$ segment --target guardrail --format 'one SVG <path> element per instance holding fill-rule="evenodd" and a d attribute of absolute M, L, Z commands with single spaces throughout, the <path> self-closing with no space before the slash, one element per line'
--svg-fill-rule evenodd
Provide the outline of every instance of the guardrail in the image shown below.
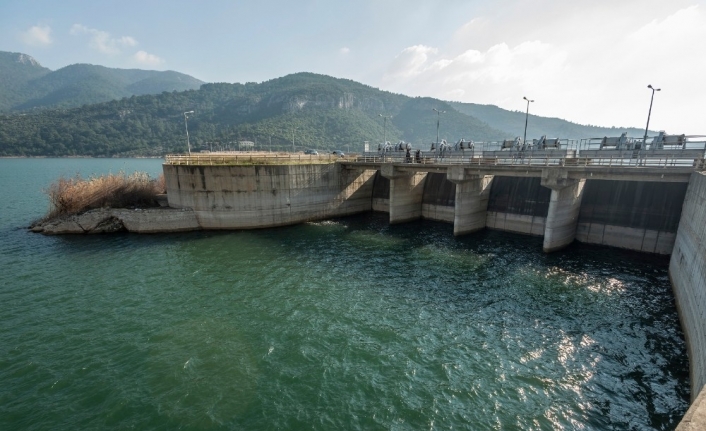
<path fill-rule="evenodd" d="M 668 135 L 664 136 L 654 136 L 650 137 L 645 141 L 643 137 L 635 138 L 626 136 L 621 138 L 614 137 L 590 138 L 581 139 L 577 148 L 580 152 L 598 150 L 622 150 L 659 151 L 698 150 L 706 151 L 706 136 L 702 135 Z"/>
<path fill-rule="evenodd" d="M 400 163 L 415 165 L 459 165 L 482 166 L 587 166 L 626 167 L 642 168 L 646 167 L 679 168 L 688 168 L 699 171 L 706 170 L 706 164 L 703 153 L 694 154 L 692 150 L 686 154 L 663 154 L 650 156 L 649 153 L 633 157 L 632 151 L 630 155 L 624 154 L 599 154 L 588 156 L 577 156 L 571 153 L 565 157 L 560 157 L 556 155 L 541 155 L 529 153 L 516 152 L 504 154 L 493 150 L 492 154 L 476 154 L 472 157 L 457 155 L 438 157 L 426 155 L 419 157 L 407 157 L 403 155 L 366 155 L 358 157 L 355 161 L 361 163 L 379 164 Z"/>
<path fill-rule="evenodd" d="M 272 165 L 283 164 L 300 164 L 333 163 L 337 161 L 351 161 L 355 159 L 356 155 L 346 156 L 342 157 L 332 154 L 315 155 L 284 153 L 198 153 L 200 154 L 182 155 L 165 155 L 165 164 L 174 165 L 235 165 L 268 164 Z"/>

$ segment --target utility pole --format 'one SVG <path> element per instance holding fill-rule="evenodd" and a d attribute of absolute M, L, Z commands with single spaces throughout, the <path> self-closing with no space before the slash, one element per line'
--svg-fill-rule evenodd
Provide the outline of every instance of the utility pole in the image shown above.
<path fill-rule="evenodd" d="M 534 102 L 534 100 L 531 100 L 526 97 L 523 96 L 523 99 L 527 101 L 526 119 L 524 132 L 522 145 L 523 143 L 523 146 L 526 142 L 526 136 L 527 130 L 528 118 L 529 104 L 532 102 Z"/>
<path fill-rule="evenodd" d="M 446 113 L 446 111 L 440 111 L 435 108 L 432 109 L 436 112 L 437 112 L 437 133 L 436 144 L 438 147 L 439 143 L 439 132 L 440 118 L 440 114 L 442 113 Z"/>
<path fill-rule="evenodd" d="M 187 140 L 188 154 L 191 155 L 190 143 L 189 139 L 188 128 L 188 114 L 192 114 L 195 112 L 192 110 L 190 111 L 184 112 L 185 124 L 186 134 Z"/>
<path fill-rule="evenodd" d="M 647 123 L 643 140 L 643 147 L 646 148 L 646 143 L 649 125 L 654 95 L 655 91 L 661 91 L 661 89 L 655 89 L 651 84 L 647 86 L 647 87 L 652 90 L 650 105 L 648 113 Z"/>

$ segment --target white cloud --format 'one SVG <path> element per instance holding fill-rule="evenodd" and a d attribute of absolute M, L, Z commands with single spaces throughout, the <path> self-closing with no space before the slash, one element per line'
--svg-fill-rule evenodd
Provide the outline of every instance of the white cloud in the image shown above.
<path fill-rule="evenodd" d="M 438 47 L 416 45 L 405 48 L 389 63 L 381 81 L 381 88 L 401 93 L 496 105 L 513 110 L 523 110 L 523 95 L 536 99 L 533 109 L 536 114 L 564 118 L 581 123 L 639 127 L 645 123 L 650 93 L 645 87 L 650 83 L 663 89 L 656 97 L 650 126 L 673 133 L 706 133 L 706 127 L 698 116 L 703 113 L 702 100 L 706 93 L 706 82 L 701 76 L 706 64 L 706 12 L 702 6 L 688 3 L 693 0 L 675 0 L 669 3 L 653 0 L 610 2 L 601 0 L 569 2 L 554 0 L 536 0 L 530 5 L 520 0 L 506 0 L 503 7 L 498 7 L 470 20 L 456 31 L 452 38 Z"/>
<path fill-rule="evenodd" d="M 421 74 L 430 67 L 429 60 L 439 51 L 435 48 L 422 45 L 416 45 L 404 49 L 401 53 L 397 55 L 390 65 L 384 77 L 385 80 L 392 81 L 402 79 L 413 78 Z"/>
<path fill-rule="evenodd" d="M 22 42 L 28 45 L 33 46 L 47 46 L 52 44 L 53 42 L 51 35 L 51 28 L 48 26 L 36 25 L 38 26 L 33 26 L 21 33 L 21 38 Z"/>
<path fill-rule="evenodd" d="M 90 28 L 79 24 L 74 24 L 70 30 L 70 34 L 75 36 L 84 35 L 89 35 L 90 39 L 89 46 L 101 53 L 111 55 L 120 54 L 124 48 L 136 46 L 138 43 L 135 39 L 129 36 L 124 36 L 117 38 L 112 37 L 108 32 Z"/>
<path fill-rule="evenodd" d="M 134 54 L 133 58 L 137 63 L 148 66 L 156 66 L 160 65 L 165 62 L 163 59 L 155 55 L 146 52 L 141 50 Z"/>
<path fill-rule="evenodd" d="M 346 55 L 350 53 L 350 49 L 347 47 L 342 47 L 339 51 L 340 54 Z"/>

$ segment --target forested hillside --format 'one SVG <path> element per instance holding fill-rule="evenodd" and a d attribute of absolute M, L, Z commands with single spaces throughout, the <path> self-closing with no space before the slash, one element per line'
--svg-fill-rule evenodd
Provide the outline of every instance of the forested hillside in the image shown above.
<path fill-rule="evenodd" d="M 132 69 L 116 69 L 87 64 L 75 64 L 53 71 L 43 67 L 33 58 L 25 54 L 18 53 L 0 52 L 0 109 L 3 113 L 50 108 L 70 108 L 113 100 L 134 95 L 157 94 L 166 91 L 182 91 L 192 89 L 198 89 L 203 82 L 187 75 L 171 71 L 155 71 Z"/>
<path fill-rule="evenodd" d="M 565 138 L 572 139 L 591 138 L 607 136 L 620 136 L 623 132 L 627 132 L 629 136 L 638 137 L 644 135 L 644 129 L 625 127 L 605 127 L 581 125 L 557 118 L 549 118 L 532 115 L 530 111 L 527 128 L 527 139 L 538 138 L 543 135 L 553 138 Z M 491 105 L 484 105 L 469 103 L 449 102 L 452 106 L 460 112 L 474 117 L 501 130 L 507 131 L 510 136 L 523 136 L 524 131 L 526 112 L 510 111 Z"/>
<path fill-rule="evenodd" d="M 256 142 L 259 149 L 298 149 L 310 148 L 361 151 L 365 140 L 375 147 L 383 138 L 383 120 L 378 114 L 393 116 L 387 123 L 387 139 L 391 141 L 404 140 L 426 148 L 436 137 L 436 114 L 432 108 L 448 111 L 441 116 L 440 136 L 450 141 L 462 138 L 478 140 L 495 140 L 505 138 L 506 134 L 455 110 L 445 102 L 426 98 L 413 98 L 382 91 L 351 81 L 307 73 L 300 73 L 257 84 L 205 84 L 198 90 L 139 96 L 68 110 L 50 110 L 29 114 L 0 116 L 0 155 L 49 156 L 76 155 L 105 156 L 144 156 L 187 151 L 183 112 L 193 110 L 188 123 L 192 146 L 194 150 L 234 148 L 243 140 Z"/>
<path fill-rule="evenodd" d="M 25 91 L 28 82 L 41 77 L 51 72 L 50 70 L 42 66 L 34 59 L 30 56 L 24 54 L 4 52 L 0 51 L 0 112 L 9 110 L 11 107 L 21 103 L 26 100 Z"/>
<path fill-rule="evenodd" d="M 199 89 L 129 97 L 98 104 L 87 104 L 79 108 L 34 110 L 19 114 L 0 115 L 0 156 L 159 156 L 170 153 L 187 151 L 184 112 L 193 110 L 188 122 L 191 146 L 193 151 L 235 149 L 241 141 L 255 141 L 256 149 L 301 150 L 308 148 L 327 150 L 362 151 L 365 140 L 373 150 L 384 139 L 384 122 L 380 115 L 391 116 L 386 125 L 387 141 L 405 140 L 418 148 L 427 148 L 436 138 L 436 123 L 440 120 L 439 137 L 453 143 L 459 139 L 479 141 L 501 140 L 523 135 L 524 113 L 503 110 L 493 106 L 446 102 L 430 98 L 413 98 L 376 89 L 353 81 L 309 73 L 298 73 L 260 83 L 232 84 L 204 84 Z M 624 129 L 583 126 L 561 120 L 531 116 L 527 139 L 545 136 L 574 139 L 607 135 L 618 136 Z M 94 70 L 101 70 L 108 74 L 110 69 L 78 68 L 86 73 L 78 80 L 74 72 L 63 81 L 72 84 L 75 97 L 94 85 Z M 116 88 L 101 84 L 107 98 Z M 640 134 L 638 129 L 626 129 L 633 137 Z M 34 80 L 40 83 L 50 75 L 44 74 Z M 150 86 L 143 79 L 139 85 Z M 439 116 L 433 109 L 444 112 Z"/>

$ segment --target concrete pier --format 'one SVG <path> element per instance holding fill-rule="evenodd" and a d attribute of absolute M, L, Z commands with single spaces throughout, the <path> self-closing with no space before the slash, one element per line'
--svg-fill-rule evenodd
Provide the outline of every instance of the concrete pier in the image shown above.
<path fill-rule="evenodd" d="M 426 172 L 414 172 L 404 171 L 392 165 L 384 165 L 381 170 L 381 175 L 390 180 L 390 189 L 389 204 L 390 224 L 400 223 L 421 218 L 422 214 L 422 203 L 424 187 L 424 181 L 426 177 Z"/>
<path fill-rule="evenodd" d="M 551 189 L 551 194 L 545 226 L 543 249 L 546 253 L 559 250 L 571 244 L 575 239 L 579 213 L 585 180 L 569 179 L 567 171 L 559 169 L 543 171 L 541 185 Z"/>
<path fill-rule="evenodd" d="M 448 180 L 456 184 L 454 227 L 454 234 L 455 236 L 471 233 L 486 228 L 487 211 L 490 188 L 493 179 L 493 175 L 473 175 L 467 174 L 462 166 L 453 166 L 447 172 L 447 176 Z"/>

